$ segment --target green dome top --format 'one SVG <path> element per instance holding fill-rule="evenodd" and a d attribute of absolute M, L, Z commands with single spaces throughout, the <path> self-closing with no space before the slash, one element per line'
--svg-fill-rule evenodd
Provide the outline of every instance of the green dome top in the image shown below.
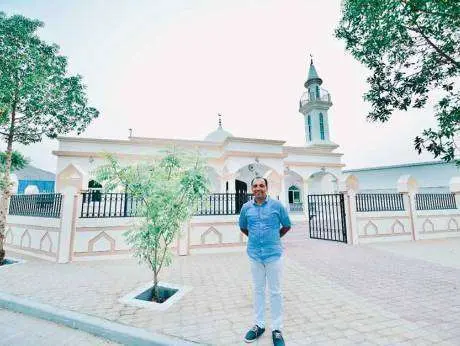
<path fill-rule="evenodd" d="M 315 67 L 313 63 L 313 60 L 311 60 L 311 63 L 309 69 L 307 81 L 304 84 L 306 88 L 312 84 L 316 83 L 317 84 L 321 85 L 322 83 L 322 79 L 319 77 Z"/>

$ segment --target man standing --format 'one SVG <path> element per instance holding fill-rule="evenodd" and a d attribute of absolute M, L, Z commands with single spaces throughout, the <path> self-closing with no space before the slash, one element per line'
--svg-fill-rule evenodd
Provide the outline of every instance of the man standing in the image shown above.
<path fill-rule="evenodd" d="M 269 288 L 271 308 L 272 338 L 275 346 L 281 346 L 285 345 L 281 330 L 283 326 L 283 313 L 281 287 L 282 255 L 282 250 L 280 238 L 288 232 L 291 226 L 290 220 L 286 209 L 278 200 L 274 200 L 267 197 L 268 183 L 265 178 L 257 177 L 252 180 L 251 185 L 254 200 L 244 204 L 240 212 L 239 225 L 242 232 L 248 237 L 247 250 L 251 265 L 254 289 L 254 303 L 255 325 L 247 333 L 244 340 L 248 343 L 253 342 L 265 332 L 265 290 L 267 282 Z"/>

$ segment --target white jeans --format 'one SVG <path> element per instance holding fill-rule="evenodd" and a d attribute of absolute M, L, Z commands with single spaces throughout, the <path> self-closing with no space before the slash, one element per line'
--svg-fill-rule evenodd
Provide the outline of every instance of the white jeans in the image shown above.
<path fill-rule="evenodd" d="M 255 323 L 260 327 L 265 328 L 265 293 L 267 282 L 270 296 L 271 310 L 271 326 L 272 330 L 281 330 L 283 326 L 283 308 L 281 288 L 282 262 L 282 258 L 265 264 L 250 259 L 254 288 L 254 305 Z"/>

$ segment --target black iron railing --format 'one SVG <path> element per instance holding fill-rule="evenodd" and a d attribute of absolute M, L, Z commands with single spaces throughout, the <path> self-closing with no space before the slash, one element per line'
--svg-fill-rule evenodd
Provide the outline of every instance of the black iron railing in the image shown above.
<path fill-rule="evenodd" d="M 356 211 L 359 212 L 384 211 L 404 211 L 404 204 L 403 195 L 399 193 L 382 193 L 380 194 L 356 194 Z"/>
<path fill-rule="evenodd" d="M 303 203 L 301 202 L 298 202 L 294 203 L 289 203 L 289 211 L 294 212 L 302 212 L 303 210 Z"/>
<path fill-rule="evenodd" d="M 242 207 L 248 200 L 252 199 L 252 194 L 221 193 L 215 193 L 207 196 L 200 201 L 198 205 L 197 211 L 194 215 L 234 215 L 239 214 Z"/>
<path fill-rule="evenodd" d="M 138 206 L 140 203 L 132 196 L 127 193 L 107 193 L 96 190 L 92 191 L 82 192 L 82 200 L 80 214 L 80 218 L 103 218 L 126 217 L 135 217 L 138 213 Z"/>
<path fill-rule="evenodd" d="M 457 207 L 454 193 L 420 193 L 416 195 L 416 210 L 433 210 L 452 209 L 456 209 Z"/>
<path fill-rule="evenodd" d="M 309 222 L 310 238 L 336 241 L 341 242 L 347 242 L 346 218 L 344 196 L 343 194 L 322 194 L 320 195 L 308 195 L 308 208 Z"/>
<path fill-rule="evenodd" d="M 9 206 L 9 215 L 30 216 L 54 218 L 59 218 L 61 214 L 62 200 L 62 194 L 58 193 L 56 194 L 46 194 L 16 195 L 11 195 Z"/>

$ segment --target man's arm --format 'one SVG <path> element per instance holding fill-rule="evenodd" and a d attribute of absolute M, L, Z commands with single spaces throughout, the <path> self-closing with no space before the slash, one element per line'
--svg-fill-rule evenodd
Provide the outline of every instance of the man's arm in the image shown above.
<path fill-rule="evenodd" d="M 243 207 L 240 212 L 239 223 L 240 228 L 241 232 L 247 236 L 248 236 L 248 227 L 246 213 L 246 209 L 247 208 Z"/>
<path fill-rule="evenodd" d="M 282 205 L 281 204 L 280 217 L 280 222 L 282 226 L 279 232 L 280 232 L 280 237 L 283 237 L 291 228 L 291 222 L 286 208 Z"/>

